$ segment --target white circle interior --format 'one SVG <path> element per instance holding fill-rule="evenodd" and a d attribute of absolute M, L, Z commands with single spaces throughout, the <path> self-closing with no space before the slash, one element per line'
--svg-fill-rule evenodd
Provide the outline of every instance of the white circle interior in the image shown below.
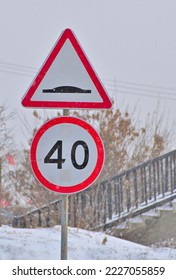
<path fill-rule="evenodd" d="M 91 175 L 95 168 L 97 163 L 98 152 L 96 146 L 95 141 L 89 132 L 85 129 L 75 124 L 57 124 L 51 127 L 43 134 L 38 143 L 36 151 L 36 159 L 38 167 L 44 178 L 49 181 L 49 182 L 58 186 L 62 186 L 67 187 L 74 186 L 81 183 L 87 179 Z M 78 141 L 83 141 L 87 144 L 89 152 L 89 156 L 87 165 L 82 169 L 78 169 L 74 167 L 71 159 L 71 155 L 73 144 Z M 61 158 L 66 160 L 60 165 L 62 166 L 59 169 L 57 163 L 44 163 L 44 159 L 56 143 L 58 141 L 62 141 L 62 153 L 60 152 Z M 77 145 L 75 152 L 75 158 L 78 165 L 80 165 L 84 162 L 85 156 L 85 151 L 83 145 Z M 56 148 L 56 151 L 51 155 L 50 159 L 58 159 L 58 152 Z"/>

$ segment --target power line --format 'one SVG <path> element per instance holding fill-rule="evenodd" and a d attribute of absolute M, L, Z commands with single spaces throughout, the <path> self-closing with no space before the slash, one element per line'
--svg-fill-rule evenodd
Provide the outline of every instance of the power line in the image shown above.
<path fill-rule="evenodd" d="M 176 88 L 169 87 L 165 87 L 156 85 L 151 85 L 143 83 L 139 83 L 126 81 L 115 80 L 106 78 L 102 80 L 107 81 L 114 83 L 113 84 L 115 83 L 118 84 L 132 85 L 133 87 L 133 85 L 139 87 L 146 88 L 144 87 L 149 88 L 155 88 L 163 90 L 172 91 L 176 91 Z"/>
<path fill-rule="evenodd" d="M 176 98 L 173 98 L 159 95 L 155 95 L 147 94 L 136 92 L 125 90 L 119 90 L 116 92 L 120 93 L 134 95 L 142 96 L 152 98 L 159 98 L 163 99 L 168 100 L 176 101 Z M 114 91 L 114 88 L 110 88 L 108 87 L 106 88 L 112 91 Z"/>
<path fill-rule="evenodd" d="M 33 77 L 36 72 L 36 68 L 34 67 L 26 66 L 18 64 L 3 62 L 4 61 L 0 61 L 0 72 L 10 74 L 16 75 L 23 76 Z"/>
<path fill-rule="evenodd" d="M 111 79 L 102 79 L 105 81 L 105 85 L 107 85 L 108 89 L 112 91 L 117 90 L 118 94 L 119 93 L 142 96 L 152 98 L 158 98 L 175 101 L 176 99 L 176 98 L 172 98 L 172 96 L 176 96 L 176 89 L 174 88 L 158 86 L 154 85 L 150 85 L 142 83 L 138 83 L 125 81 L 118 81 Z M 0 61 L 0 72 L 10 74 L 29 77 L 34 77 L 37 71 L 37 68 L 35 67 L 18 64 L 5 62 L 4 61 Z M 151 93 L 155 93 L 152 96 Z M 174 90 L 175 94 L 173 92 Z M 145 94 L 148 93 L 150 94 Z"/>
<path fill-rule="evenodd" d="M 0 72 L 10 74 L 21 76 L 29 77 L 33 77 L 35 75 L 24 73 L 16 72 L 8 70 L 5 70 L 0 68 Z"/>
<path fill-rule="evenodd" d="M 155 86 L 138 83 L 124 82 L 120 82 L 115 80 L 109 79 L 104 79 L 109 82 L 104 82 L 111 91 L 116 91 L 120 93 L 127 94 L 131 94 L 135 95 L 148 97 L 153 98 L 158 98 L 175 101 L 176 99 L 176 89 L 174 88 L 170 88 L 158 86 L 154 85 Z M 152 95 L 150 94 L 153 93 Z M 140 94 L 139 92 L 140 90 Z"/>
<path fill-rule="evenodd" d="M 115 90 L 117 90 L 121 91 L 121 88 L 123 91 L 123 89 L 139 91 L 151 93 L 162 95 L 168 95 L 176 97 L 176 88 L 175 90 L 175 94 L 172 92 L 173 93 L 166 91 L 157 90 L 153 89 L 155 90 L 144 88 L 140 88 L 126 85 L 122 85 L 110 83 L 105 83 L 106 85 L 111 87 Z"/>
<path fill-rule="evenodd" d="M 4 68 L 5 67 L 15 68 L 27 71 L 31 71 L 33 72 L 37 70 L 37 69 L 36 67 L 21 65 L 22 64 L 9 63 L 1 61 L 0 62 L 0 66 L 1 64 Z"/>

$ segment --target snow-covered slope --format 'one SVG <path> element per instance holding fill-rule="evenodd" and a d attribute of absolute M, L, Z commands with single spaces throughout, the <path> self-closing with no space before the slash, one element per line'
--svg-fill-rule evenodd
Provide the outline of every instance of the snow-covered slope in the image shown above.
<path fill-rule="evenodd" d="M 136 260 L 153 259 L 151 260 L 164 259 L 176 259 L 176 249 L 164 248 L 150 248 L 110 236 L 100 232 L 92 232 L 74 228 L 69 228 L 68 237 L 68 259 L 77 260 Z M 44 229 L 45 228 L 35 229 L 17 229 L 5 226 L 0 227 L 0 260 L 42 260 L 47 259 L 49 260 L 60 259 L 60 226 L 56 226 L 52 228 Z"/>

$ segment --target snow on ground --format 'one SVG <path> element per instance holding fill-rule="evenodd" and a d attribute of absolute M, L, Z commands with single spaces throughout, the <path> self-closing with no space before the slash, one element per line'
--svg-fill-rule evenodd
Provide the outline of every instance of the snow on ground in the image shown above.
<path fill-rule="evenodd" d="M 69 228 L 68 233 L 68 259 L 75 260 L 147 260 L 168 259 L 166 260 L 176 259 L 176 249 L 164 248 L 151 248 L 113 237 L 100 232 L 94 232 L 73 228 Z M 52 228 L 28 229 L 20 229 L 3 226 L 0 229 L 0 260 L 49 260 L 60 259 L 60 226 L 56 226 Z"/>

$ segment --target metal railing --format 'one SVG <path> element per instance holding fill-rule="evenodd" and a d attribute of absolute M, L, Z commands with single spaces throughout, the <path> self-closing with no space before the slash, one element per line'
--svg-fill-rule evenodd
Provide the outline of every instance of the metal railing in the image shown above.
<path fill-rule="evenodd" d="M 69 196 L 69 224 L 70 226 L 94 229 L 102 227 L 104 228 L 144 212 L 170 201 L 176 197 L 176 150 L 146 162 L 121 173 L 106 181 L 102 182 L 98 185 L 93 186 L 82 192 Z M 60 207 L 61 201 L 57 200 L 47 205 L 19 217 L 14 217 L 13 222 L 13 227 L 49 227 L 60 223 Z"/>

